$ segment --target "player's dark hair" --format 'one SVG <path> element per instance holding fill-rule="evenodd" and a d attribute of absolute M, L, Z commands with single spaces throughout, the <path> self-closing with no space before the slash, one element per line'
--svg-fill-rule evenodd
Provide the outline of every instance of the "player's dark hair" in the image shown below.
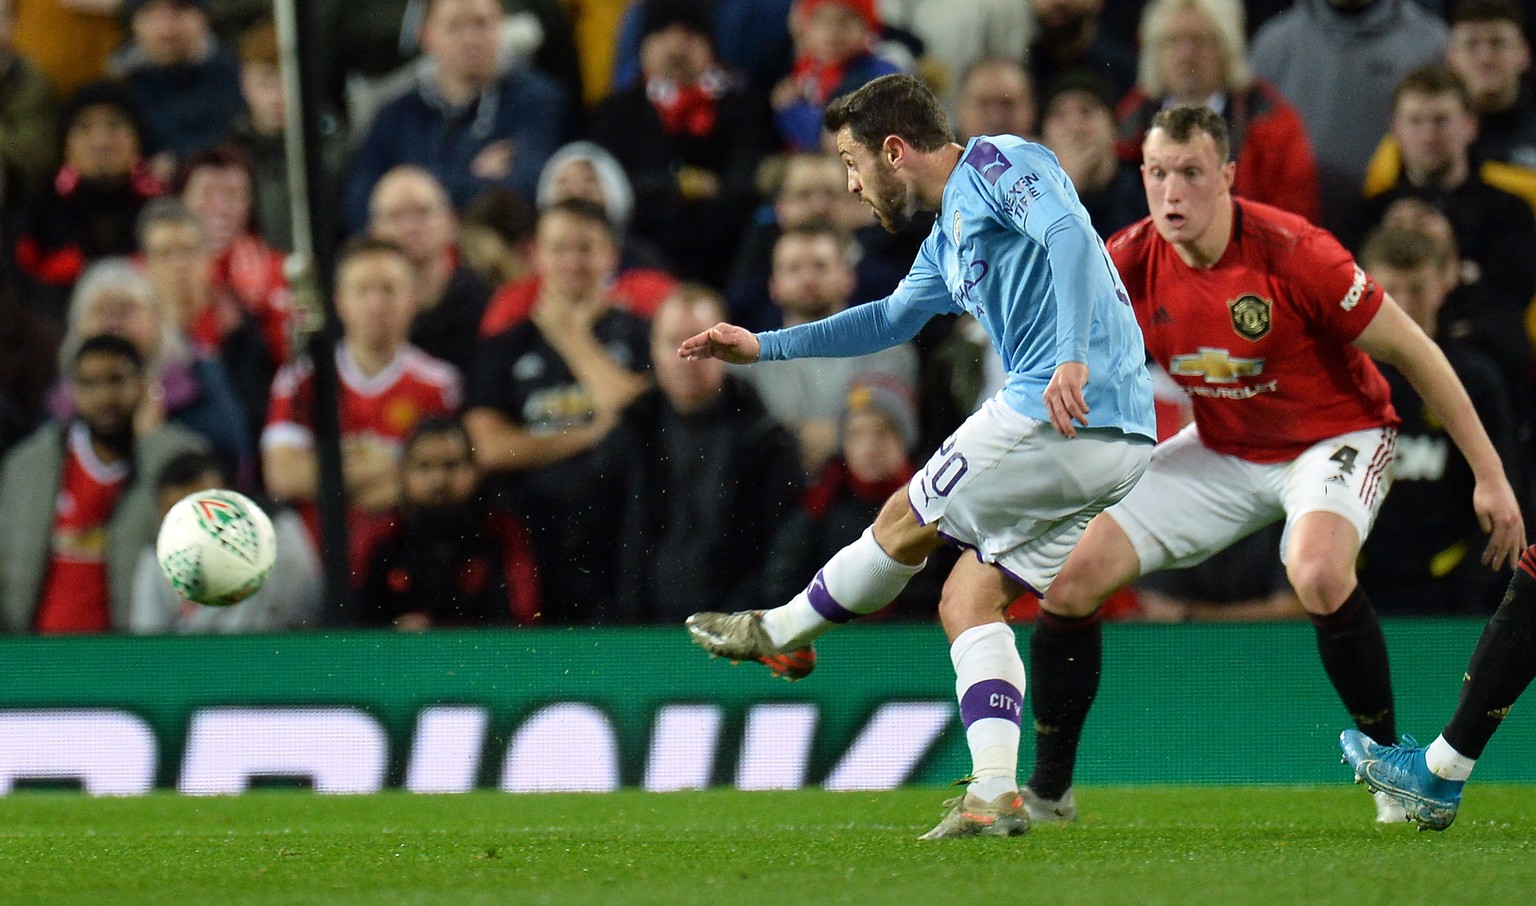
<path fill-rule="evenodd" d="M 155 484 L 157 492 L 169 488 L 185 486 L 200 481 L 203 477 L 211 474 L 217 476 L 217 483 L 223 483 L 227 478 L 223 467 L 217 457 L 209 453 L 201 451 L 187 451 L 174 456 L 162 467 Z"/>
<path fill-rule="evenodd" d="M 416 446 L 424 440 L 442 437 L 451 437 L 460 441 L 466 450 L 472 454 L 473 442 L 461 419 L 455 416 L 445 415 L 428 415 L 418 420 L 402 445 L 401 452 L 402 461 L 410 456 Z"/>
<path fill-rule="evenodd" d="M 1524 11 L 1512 0 L 1465 0 L 1455 6 L 1449 21 L 1452 26 L 1463 23 L 1498 22 L 1509 22 L 1515 25 L 1523 35 L 1525 23 Z"/>
<path fill-rule="evenodd" d="M 614 225 L 606 208 L 597 202 L 584 198 L 567 198 L 549 205 L 540 212 L 540 219 L 555 213 L 565 214 L 601 227 L 610 238 L 617 243 L 618 237 Z"/>
<path fill-rule="evenodd" d="M 893 74 L 874 79 L 853 92 L 833 101 L 824 112 L 823 127 L 834 134 L 847 125 L 855 141 L 868 149 L 879 149 L 888 136 L 896 135 L 921 152 L 937 151 L 952 141 L 953 131 L 943 107 L 936 96 L 920 79 L 906 74 Z"/>
<path fill-rule="evenodd" d="M 1430 263 L 1437 268 L 1445 268 L 1454 264 L 1458 256 L 1453 240 L 1448 241 L 1417 230 L 1393 226 L 1382 226 L 1372 231 L 1366 238 L 1360 257 L 1361 264 L 1367 268 L 1386 268 L 1409 271 Z"/>
<path fill-rule="evenodd" d="M 338 250 L 335 267 L 335 271 L 338 276 L 355 258 L 371 255 L 394 255 L 410 266 L 410 258 L 399 244 L 389 240 L 365 234 L 360 234 L 347 239 Z"/>
<path fill-rule="evenodd" d="M 145 365 L 144 357 L 136 345 L 129 340 L 116 334 L 108 334 L 102 333 L 86 338 L 75 351 L 69 362 L 73 371 L 85 357 L 92 355 L 102 355 L 113 356 L 127 361 L 134 366 L 135 370 L 142 373 Z"/>
<path fill-rule="evenodd" d="M 1179 105 L 1163 109 L 1155 114 L 1148 128 L 1148 133 L 1156 129 L 1162 129 L 1170 139 L 1179 144 L 1186 144 L 1192 141 L 1197 132 L 1203 132 L 1213 139 L 1219 159 L 1224 164 L 1230 160 L 1230 134 L 1228 126 L 1222 116 L 1204 105 Z"/>
<path fill-rule="evenodd" d="M 1392 109 L 1395 113 L 1402 98 L 1409 94 L 1432 96 L 1453 95 L 1465 111 L 1471 113 L 1475 109 L 1470 93 L 1463 80 L 1444 64 L 1432 64 L 1413 70 L 1401 78 L 1393 90 Z"/>

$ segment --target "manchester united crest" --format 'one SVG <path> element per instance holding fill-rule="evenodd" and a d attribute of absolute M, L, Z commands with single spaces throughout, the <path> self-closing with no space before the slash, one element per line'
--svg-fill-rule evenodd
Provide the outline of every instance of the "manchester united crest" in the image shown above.
<path fill-rule="evenodd" d="M 1250 341 L 1257 341 L 1269 333 L 1272 323 L 1272 302 L 1252 294 L 1245 294 L 1227 303 L 1230 313 L 1234 330 L 1241 336 Z"/>

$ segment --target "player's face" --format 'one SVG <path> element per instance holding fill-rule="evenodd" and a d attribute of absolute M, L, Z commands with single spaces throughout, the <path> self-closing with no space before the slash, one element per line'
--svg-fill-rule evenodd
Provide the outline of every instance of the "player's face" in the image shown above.
<path fill-rule="evenodd" d="M 1201 102 L 1223 87 L 1225 70 L 1220 37 L 1213 23 L 1200 10 L 1186 6 L 1170 16 L 1166 33 L 1162 35 L 1155 52 L 1160 74 L 1170 96 L 1184 102 Z"/>
<path fill-rule="evenodd" d="M 1467 148 L 1475 136 L 1476 118 L 1463 107 L 1460 99 L 1453 93 L 1435 95 L 1411 92 L 1399 97 L 1393 117 L 1392 131 L 1399 144 L 1404 165 L 1410 172 L 1425 174 L 1431 178 L 1455 168 L 1464 161 Z"/>
<path fill-rule="evenodd" d="M 1222 210 L 1231 204 L 1230 191 L 1235 165 L 1220 160 L 1215 142 L 1209 134 L 1196 130 L 1187 143 L 1176 143 L 1162 128 L 1150 130 L 1143 146 L 1143 182 L 1154 225 L 1163 238 L 1174 244 L 1194 244 L 1205 238 L 1216 225 Z"/>
<path fill-rule="evenodd" d="M 1413 268 L 1386 267 L 1379 264 L 1371 268 L 1371 274 L 1384 291 L 1417 323 L 1429 333 L 1433 332 L 1436 317 L 1453 285 L 1454 276 L 1452 270 L 1439 268 L 1430 261 Z"/>
<path fill-rule="evenodd" d="M 901 467 L 906 458 L 903 440 L 898 430 L 881 414 L 870 410 L 850 413 L 846 418 L 843 434 L 843 455 L 853 476 L 864 482 L 876 482 L 888 479 Z"/>
<path fill-rule="evenodd" d="M 70 383 L 74 408 L 93 435 L 99 438 L 121 439 L 130 434 L 134 413 L 141 401 L 144 392 L 143 375 L 131 361 L 115 354 L 95 353 L 81 357 L 75 364 Z"/>
<path fill-rule="evenodd" d="M 915 208 L 910 188 L 901 181 L 895 169 L 883 152 L 866 148 L 854 139 L 848 126 L 844 126 L 838 133 L 836 139 L 837 151 L 847 170 L 848 191 L 859 196 L 862 201 L 870 205 L 881 226 L 891 233 L 899 232 L 911 221 Z"/>
<path fill-rule="evenodd" d="M 1519 28 L 1510 21 L 1468 21 L 1452 26 L 1446 62 L 1463 80 L 1480 107 L 1487 105 L 1495 109 L 1514 101 L 1518 93 L 1520 78 L 1530 67 L 1530 49 Z"/>
<path fill-rule="evenodd" d="M 464 504 L 471 500 L 479 479 L 464 437 L 450 433 L 427 435 L 419 438 L 411 447 L 404 458 L 402 472 L 402 492 L 406 503 L 419 508 L 435 509 Z"/>
<path fill-rule="evenodd" d="M 413 268 L 400 254 L 380 251 L 355 255 L 346 261 L 338 274 L 336 298 L 337 312 L 347 338 L 372 349 L 390 352 L 406 341 L 416 309 Z"/>
<path fill-rule="evenodd" d="M 770 289 L 773 300 L 788 313 L 792 313 L 808 318 L 818 318 L 845 306 L 853 289 L 854 275 L 837 242 L 830 236 L 789 235 L 780 239 L 774 250 Z"/>

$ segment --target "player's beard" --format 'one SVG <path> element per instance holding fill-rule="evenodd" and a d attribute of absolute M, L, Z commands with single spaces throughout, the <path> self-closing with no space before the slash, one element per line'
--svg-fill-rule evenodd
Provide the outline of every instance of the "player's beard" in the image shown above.
<path fill-rule="evenodd" d="M 912 221 L 913 212 L 910 189 L 896 178 L 894 168 L 877 161 L 876 168 L 869 181 L 865 196 L 869 201 L 877 219 L 883 228 L 892 233 L 899 233 Z"/>

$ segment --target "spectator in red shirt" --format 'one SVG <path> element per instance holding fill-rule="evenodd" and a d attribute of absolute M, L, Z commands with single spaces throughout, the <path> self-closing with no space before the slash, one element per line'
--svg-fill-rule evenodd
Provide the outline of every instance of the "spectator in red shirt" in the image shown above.
<path fill-rule="evenodd" d="M 398 456 L 405 439 L 423 416 L 455 412 L 460 403 L 461 377 L 453 367 L 409 345 L 407 338 L 416 309 L 414 272 L 401 248 L 383 240 L 365 239 L 352 242 L 338 258 L 335 293 L 336 309 L 344 331 L 331 364 L 339 377 L 339 411 L 345 493 L 350 507 L 349 521 L 356 539 L 368 516 L 394 507 L 399 495 Z M 273 383 L 267 422 L 260 442 L 267 491 L 277 500 L 297 503 L 311 517 L 317 494 L 343 490 L 321 488 L 314 445 L 314 362 L 306 357 L 280 369 Z"/>
<path fill-rule="evenodd" d="M 113 335 L 95 335 L 81 342 L 69 361 L 68 393 L 76 417 L 44 426 L 10 452 L 0 469 L 0 507 L 7 524 L 0 536 L 0 629 L 13 633 L 37 632 L 41 634 L 101 632 L 126 627 L 138 554 L 157 534 L 159 515 L 153 480 L 166 462 L 183 452 L 206 449 L 202 439 L 173 423 L 145 433 L 135 432 L 134 416 L 146 391 L 145 359 L 131 341 Z"/>

